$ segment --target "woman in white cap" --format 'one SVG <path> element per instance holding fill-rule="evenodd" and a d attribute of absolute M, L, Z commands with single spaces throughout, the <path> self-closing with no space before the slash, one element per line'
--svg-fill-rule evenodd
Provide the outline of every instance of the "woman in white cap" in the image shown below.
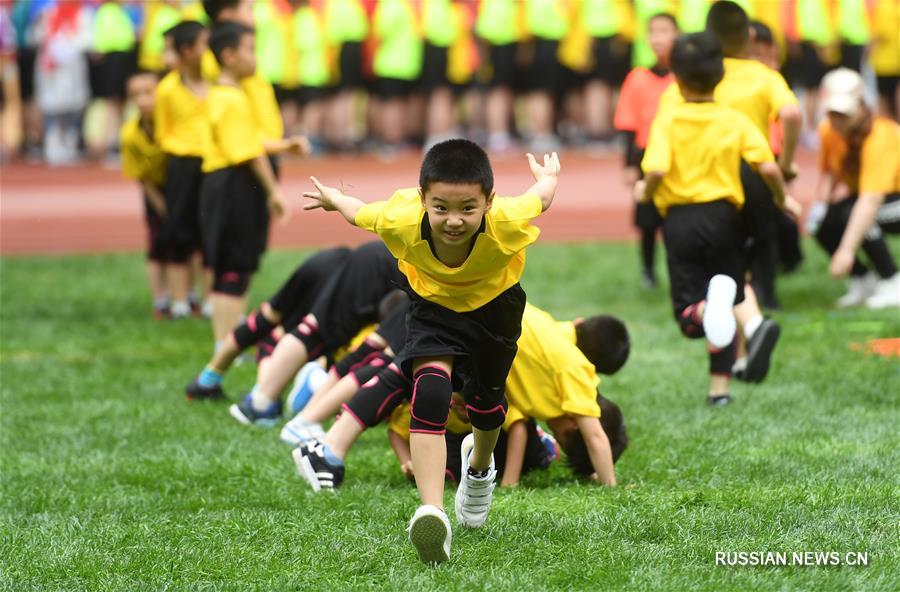
<path fill-rule="evenodd" d="M 819 128 L 821 144 L 820 165 L 826 190 L 827 211 L 816 234 L 817 241 L 832 255 L 830 269 L 832 276 L 841 277 L 850 274 L 850 290 L 838 302 L 838 307 L 864 304 L 870 308 L 900 307 L 900 275 L 895 261 L 884 239 L 883 233 L 900 233 L 900 126 L 893 120 L 876 115 L 864 100 L 864 84 L 858 73 L 841 67 L 826 75 L 822 83 L 823 106 L 828 115 Z M 877 273 L 877 278 L 869 274 L 867 268 L 855 255 L 861 246 Z"/>

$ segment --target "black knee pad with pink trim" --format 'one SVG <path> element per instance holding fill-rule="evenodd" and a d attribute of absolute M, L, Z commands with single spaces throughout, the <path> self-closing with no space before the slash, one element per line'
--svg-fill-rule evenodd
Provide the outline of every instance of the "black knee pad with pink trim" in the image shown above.
<path fill-rule="evenodd" d="M 224 294 L 238 297 L 243 296 L 247 292 L 252 274 L 248 272 L 242 272 L 229 271 L 225 272 L 216 272 L 212 291 Z"/>
<path fill-rule="evenodd" d="M 301 321 L 290 333 L 304 344 L 308 354 L 308 359 L 312 360 L 322 355 L 325 351 L 325 344 L 317 320 L 311 315 L 306 315 Z"/>
<path fill-rule="evenodd" d="M 413 388 L 412 392 L 410 432 L 444 434 L 449 415 L 452 388 L 451 377 L 447 372 L 440 368 L 428 365 L 420 368 L 413 374 Z"/>

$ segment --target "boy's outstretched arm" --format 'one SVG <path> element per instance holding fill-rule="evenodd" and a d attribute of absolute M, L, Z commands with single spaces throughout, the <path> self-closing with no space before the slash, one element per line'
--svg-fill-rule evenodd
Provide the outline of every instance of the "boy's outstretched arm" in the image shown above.
<path fill-rule="evenodd" d="M 323 185 L 314 177 L 310 177 L 317 191 L 304 192 L 303 197 L 310 198 L 314 202 L 304 205 L 304 210 L 324 209 L 326 211 L 338 211 L 350 224 L 355 225 L 356 215 L 366 203 L 356 198 L 343 194 L 341 190 Z"/>
<path fill-rule="evenodd" d="M 575 422 L 583 438 L 596 475 L 596 479 L 602 484 L 611 486 L 616 485 L 616 480 L 613 465 L 612 453 L 609 441 L 600 423 L 596 417 L 573 415 Z"/>
<path fill-rule="evenodd" d="M 554 152 L 550 155 L 544 155 L 543 160 L 543 164 L 539 164 L 533 155 L 528 152 L 527 157 L 530 169 L 535 180 L 535 184 L 528 190 L 528 193 L 534 193 L 540 197 L 542 205 L 542 211 L 548 211 L 555 195 L 560 171 L 560 162 L 557 153 Z"/>

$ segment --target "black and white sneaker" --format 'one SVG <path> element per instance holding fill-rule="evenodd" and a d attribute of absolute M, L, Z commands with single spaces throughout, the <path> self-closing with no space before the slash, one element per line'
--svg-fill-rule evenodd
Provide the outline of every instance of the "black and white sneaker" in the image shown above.
<path fill-rule="evenodd" d="M 191 401 L 202 400 L 225 401 L 227 397 L 220 384 L 213 387 L 204 387 L 196 379 L 186 386 L 185 392 L 187 399 Z"/>
<path fill-rule="evenodd" d="M 747 341 L 747 362 L 743 378 L 746 382 L 758 383 L 763 381 L 768 374 L 771 356 L 780 336 L 780 327 L 775 321 L 765 318 Z"/>
<path fill-rule="evenodd" d="M 328 462 L 324 455 L 324 444 L 317 441 L 310 441 L 292 451 L 292 457 L 299 474 L 311 487 L 315 493 L 324 489 L 332 491 L 340 485 L 344 479 L 345 470 L 343 465 L 335 465 Z"/>

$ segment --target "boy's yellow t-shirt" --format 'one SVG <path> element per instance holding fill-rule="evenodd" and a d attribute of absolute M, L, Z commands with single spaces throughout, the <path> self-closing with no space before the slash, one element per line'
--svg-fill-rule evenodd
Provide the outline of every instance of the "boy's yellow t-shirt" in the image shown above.
<path fill-rule="evenodd" d="M 576 345 L 573 323 L 559 323 L 548 313 L 530 304 L 526 304 L 522 320 L 522 332 L 518 342 L 518 351 L 506 382 L 506 394 L 509 406 L 504 427 L 508 429 L 513 423 L 530 418 L 543 421 L 565 415 L 577 415 L 600 418 L 600 410 L 597 400 L 599 378 L 593 365 Z"/>
<path fill-rule="evenodd" d="M 411 188 L 397 191 L 389 200 L 371 203 L 361 208 L 355 218 L 356 226 L 378 234 L 399 262 L 399 269 L 407 278 L 413 290 L 423 298 L 457 312 L 472 311 L 486 304 L 519 281 L 525 265 L 525 248 L 536 240 L 541 231 L 529 222 L 542 212 L 542 202 L 536 194 L 526 194 L 519 197 L 495 197 L 491 208 L 485 215 L 484 231 L 476 235 L 475 243 L 466 261 L 460 267 L 450 268 L 435 257 L 429 244 L 422 236 L 421 229 L 425 213 L 418 190 Z"/>
<path fill-rule="evenodd" d="M 739 111 L 747 116 L 756 127 L 768 138 L 770 121 L 777 119 L 780 111 L 784 106 L 798 103 L 797 99 L 780 73 L 755 60 L 726 58 L 723 60 L 725 73 L 722 80 L 715 89 L 714 98 L 716 102 Z M 660 98 L 659 113 L 684 102 L 677 84 L 673 83 L 665 90 Z"/>
<path fill-rule="evenodd" d="M 240 80 L 240 85 L 253 107 L 253 116 L 263 135 L 263 140 L 275 140 L 283 138 L 284 134 L 283 122 L 272 84 L 270 83 L 257 71 L 255 74 Z M 203 56 L 202 65 L 203 77 L 214 85 L 218 80 L 221 70 L 211 51 L 207 51 Z"/>
<path fill-rule="evenodd" d="M 665 173 L 661 183 L 652 198 L 661 215 L 665 216 L 669 207 L 674 206 L 726 200 L 741 209 L 745 200 L 740 178 L 740 164 L 741 158 L 752 165 L 775 160 L 766 138 L 743 113 L 714 102 L 678 104 L 655 119 L 651 129 L 647 147 L 641 165 L 645 172 L 656 171 Z"/>
<path fill-rule="evenodd" d="M 127 178 L 150 183 L 158 187 L 162 186 L 165 180 L 166 168 L 166 156 L 160 147 L 145 131 L 140 124 L 140 117 L 135 116 L 124 123 L 120 133 L 120 145 L 123 175 Z"/>
<path fill-rule="evenodd" d="M 179 72 L 173 71 L 166 75 L 157 85 L 154 112 L 154 128 L 157 141 L 164 152 L 178 156 L 191 157 L 203 157 L 205 150 L 204 143 L 205 137 L 207 98 L 199 98 L 183 83 Z"/>
<path fill-rule="evenodd" d="M 411 419 L 410 404 L 407 402 L 395 408 L 389 420 L 389 429 L 407 441 L 410 439 L 410 423 Z M 450 410 L 446 426 L 446 430 L 451 433 L 459 435 L 467 434 L 472 431 L 472 427 L 470 423 L 462 419 L 455 413 Z"/>
<path fill-rule="evenodd" d="M 249 100 L 242 89 L 230 86 L 216 85 L 211 88 L 208 97 L 208 113 L 206 129 L 207 137 L 207 150 L 204 156 L 202 170 L 207 173 L 244 163 L 265 154 L 260 130 L 253 115 L 253 110 Z"/>

